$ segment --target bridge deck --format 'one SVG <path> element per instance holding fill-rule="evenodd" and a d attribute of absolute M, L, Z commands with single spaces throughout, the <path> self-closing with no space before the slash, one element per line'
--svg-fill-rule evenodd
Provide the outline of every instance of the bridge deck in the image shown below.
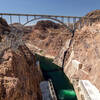
<path fill-rule="evenodd" d="M 13 16 L 43 16 L 54 17 L 58 17 L 71 18 L 80 18 L 82 17 L 74 16 L 66 16 L 54 15 L 47 15 L 35 14 L 21 14 L 9 13 L 0 13 L 0 15 L 4 15 Z"/>

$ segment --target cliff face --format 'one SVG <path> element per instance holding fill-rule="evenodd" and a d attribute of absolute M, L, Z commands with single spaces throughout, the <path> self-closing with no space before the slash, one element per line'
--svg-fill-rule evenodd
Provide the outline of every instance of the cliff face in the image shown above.
<path fill-rule="evenodd" d="M 67 59 L 65 62 L 65 70 L 64 70 L 67 76 L 71 79 L 75 78 L 77 79 L 90 80 L 100 91 L 100 74 L 99 70 L 100 72 L 100 66 L 99 68 L 100 62 L 100 25 L 99 23 L 95 23 L 91 26 L 84 26 L 81 30 L 77 30 L 75 34 L 74 41 L 74 45 L 72 46 L 72 50 L 70 47 L 69 55 L 66 55 L 66 59 Z M 80 62 L 82 64 L 82 68 L 77 70 L 73 65 L 72 62 L 72 60 L 76 60 Z"/>
<path fill-rule="evenodd" d="M 0 57 L 0 100 L 39 100 L 43 99 L 41 97 L 41 92 L 39 86 L 40 81 L 43 79 L 42 75 L 40 73 L 36 64 L 36 61 L 34 56 L 26 46 L 19 46 L 19 48 L 15 51 L 10 50 L 12 49 L 6 49 L 2 54 Z"/>
<path fill-rule="evenodd" d="M 32 30 L 33 31 L 29 34 L 25 35 L 25 40 L 27 40 L 31 41 L 31 43 L 44 51 L 45 51 L 45 54 L 47 54 L 51 56 L 57 56 L 58 54 L 58 53 L 64 45 L 66 40 L 71 38 L 71 34 L 66 28 L 59 24 L 55 23 L 51 21 L 45 20 L 46 21 L 41 21 L 37 22 L 37 23 Z"/>
<path fill-rule="evenodd" d="M 65 61 L 64 66 L 64 71 L 69 78 L 72 79 L 80 79 L 85 80 L 83 79 L 87 80 L 86 79 L 91 81 L 91 83 L 93 83 L 100 91 L 100 74 L 99 70 L 100 72 L 100 66 L 99 68 L 100 62 L 100 20 L 97 20 L 95 21 L 90 25 L 85 24 L 82 28 L 78 30 L 78 29 L 76 30 L 72 45 L 71 46 L 68 50 Z M 68 44 L 66 44 L 61 50 L 59 53 L 58 58 L 57 56 L 55 60 L 54 61 L 55 63 L 61 66 L 62 62 L 62 59 L 64 54 L 63 52 L 68 49 L 67 48 Z M 96 11 L 91 12 L 86 15 L 86 16 L 90 17 L 94 17 L 95 18 L 100 16 L 100 10 L 96 10 Z M 80 62 L 82 64 L 82 68 L 79 69 L 75 68 L 75 67 L 72 62 L 74 62 L 71 60 L 76 60 Z M 68 43 L 68 41 L 65 42 Z"/>
<path fill-rule="evenodd" d="M 75 76 L 77 76 L 81 79 L 86 79 L 90 80 L 100 91 L 100 71 L 99 73 L 100 67 L 99 68 L 100 62 L 100 23 L 95 23 L 91 26 L 84 26 L 83 29 L 79 32 L 78 30 L 76 34 L 77 36 L 75 40 L 76 41 L 74 47 L 74 58 L 72 59 L 75 59 L 81 62 L 83 64 L 82 68 L 83 66 L 82 70 L 79 70 L 77 75 Z"/>

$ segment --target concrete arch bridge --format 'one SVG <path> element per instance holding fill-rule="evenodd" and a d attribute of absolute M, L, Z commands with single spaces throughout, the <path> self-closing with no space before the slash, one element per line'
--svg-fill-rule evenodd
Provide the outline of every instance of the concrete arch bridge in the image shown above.
<path fill-rule="evenodd" d="M 18 23 L 22 24 L 23 25 L 27 25 L 34 21 L 41 19 L 49 19 L 57 22 L 65 26 L 69 31 L 73 33 L 78 27 L 80 29 L 82 26 L 86 24 L 91 25 L 92 23 L 95 19 L 95 18 L 82 17 L 72 16 L 63 16 L 49 15 L 43 15 L 29 14 L 16 14 L 4 13 L 0 13 L 0 15 L 1 17 L 6 19 L 9 24 Z M 96 17 L 97 21 L 99 18 L 97 19 Z"/>

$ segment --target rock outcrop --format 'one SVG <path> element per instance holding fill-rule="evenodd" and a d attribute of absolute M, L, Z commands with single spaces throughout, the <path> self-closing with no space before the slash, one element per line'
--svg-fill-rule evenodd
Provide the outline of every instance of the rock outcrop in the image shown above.
<path fill-rule="evenodd" d="M 42 19 L 42 21 L 38 21 L 34 28 L 37 29 L 42 30 L 40 31 L 45 31 L 49 28 L 52 28 L 57 29 L 61 28 L 61 25 L 48 20 L 43 21 Z"/>
<path fill-rule="evenodd" d="M 47 21 L 49 20 L 45 21 L 39 21 L 34 27 L 31 33 L 26 35 L 25 37 L 27 38 L 24 40 L 28 40 L 31 41 L 32 44 L 45 51 L 46 51 L 46 54 L 49 54 L 51 56 L 57 56 L 59 52 L 64 45 L 66 40 L 71 38 L 71 34 L 66 28 L 61 25 L 57 23 L 55 23 L 51 21 Z"/>
<path fill-rule="evenodd" d="M 0 54 L 0 100 L 42 100 L 41 92 L 40 89 L 39 85 L 41 81 L 42 79 L 43 81 L 43 78 L 41 74 L 40 75 L 40 70 L 38 70 L 38 64 L 37 66 L 35 57 L 25 45 L 21 46 L 20 45 L 16 51 L 13 51 L 13 50 L 9 48 L 4 50 L 4 53 L 3 51 L 1 56 Z"/>
<path fill-rule="evenodd" d="M 87 14 L 86 13 L 86 17 L 96 18 L 100 17 L 100 10 L 99 9 L 97 10 L 92 11 Z"/>
<path fill-rule="evenodd" d="M 8 33 L 6 32 L 10 32 L 11 28 L 10 30 L 10 27 L 6 21 L 6 20 L 1 17 L 0 18 L 0 35 L 3 34 Z"/>

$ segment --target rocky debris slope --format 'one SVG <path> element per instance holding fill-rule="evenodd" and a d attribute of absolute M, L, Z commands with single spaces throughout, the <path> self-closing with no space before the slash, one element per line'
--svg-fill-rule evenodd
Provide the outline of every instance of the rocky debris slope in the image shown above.
<path fill-rule="evenodd" d="M 51 21 L 46 20 L 44 21 L 39 21 L 34 27 L 32 31 L 32 33 L 31 33 L 26 36 L 26 40 L 32 41 L 31 42 L 32 44 L 40 48 L 41 49 L 46 51 L 46 54 L 48 54 L 52 56 L 57 56 L 59 51 L 60 51 L 60 50 L 64 45 L 66 40 L 71 38 L 71 34 L 66 28 L 59 24 L 55 23 Z"/>
<path fill-rule="evenodd" d="M 42 100 L 41 92 L 39 86 L 40 83 L 43 78 L 41 74 L 40 75 L 40 70 L 38 70 L 38 66 L 37 66 L 35 57 L 26 46 L 19 46 L 19 47 L 16 51 L 12 51 L 14 50 L 7 48 L 9 49 L 4 50 L 3 54 L 2 55 L 1 57 L 0 55 L 0 100 Z"/>

